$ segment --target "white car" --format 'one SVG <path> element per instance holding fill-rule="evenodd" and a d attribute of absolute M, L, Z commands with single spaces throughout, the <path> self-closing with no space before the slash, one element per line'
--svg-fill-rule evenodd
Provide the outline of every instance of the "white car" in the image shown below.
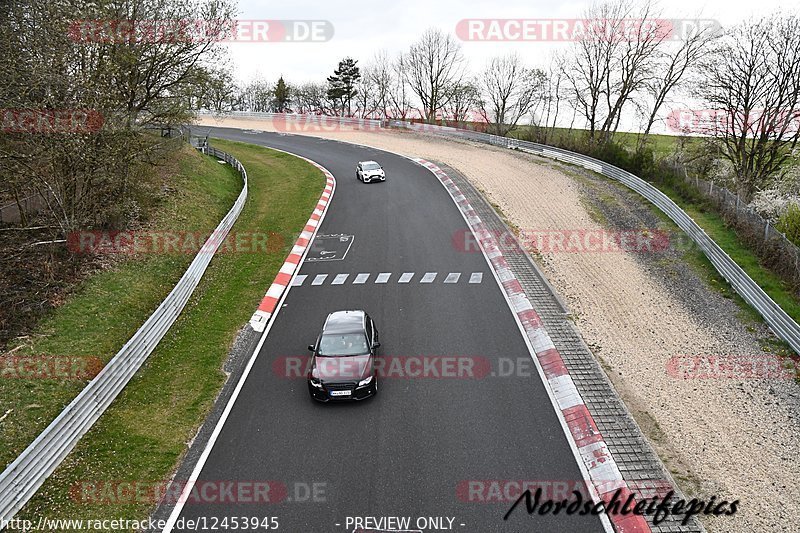
<path fill-rule="evenodd" d="M 363 161 L 358 163 L 356 170 L 356 178 L 367 184 L 372 181 L 385 181 L 386 177 L 385 172 L 381 165 L 374 161 Z"/>

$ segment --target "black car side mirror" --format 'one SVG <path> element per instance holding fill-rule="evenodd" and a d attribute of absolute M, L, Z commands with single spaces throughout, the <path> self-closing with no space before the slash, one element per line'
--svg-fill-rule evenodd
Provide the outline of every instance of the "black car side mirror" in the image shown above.
<path fill-rule="evenodd" d="M 315 349 L 314 345 L 308 345 L 308 350 L 313 352 Z"/>
<path fill-rule="evenodd" d="M 381 346 L 381 343 L 379 342 L 374 342 L 373 344 L 373 348 L 377 348 Z"/>

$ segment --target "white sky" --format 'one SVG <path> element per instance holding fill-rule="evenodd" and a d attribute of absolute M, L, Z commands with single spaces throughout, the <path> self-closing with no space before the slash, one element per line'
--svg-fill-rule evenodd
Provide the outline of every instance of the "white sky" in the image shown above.
<path fill-rule="evenodd" d="M 280 2 L 266 2 L 262 0 L 239 0 L 240 20 L 326 20 L 332 22 L 335 33 L 329 42 L 294 43 L 244 42 L 228 44 L 236 78 L 246 82 L 258 75 L 273 82 L 281 75 L 289 82 L 322 81 L 331 74 L 340 59 L 348 55 L 358 59 L 360 65 L 367 63 L 378 50 L 387 49 L 392 55 L 405 50 L 430 26 L 454 34 L 457 21 L 470 18 L 513 19 L 578 19 L 590 2 L 583 0 L 403 0 L 382 4 L 364 0 L 292 0 Z M 662 18 L 700 18 L 717 20 L 724 26 L 777 11 L 797 9 L 797 0 L 760 0 L 756 2 L 737 0 L 662 0 L 660 6 Z M 472 71 L 479 71 L 490 57 L 516 51 L 526 58 L 530 66 L 545 66 L 550 51 L 568 45 L 563 43 L 524 42 L 463 42 L 463 51 Z"/>

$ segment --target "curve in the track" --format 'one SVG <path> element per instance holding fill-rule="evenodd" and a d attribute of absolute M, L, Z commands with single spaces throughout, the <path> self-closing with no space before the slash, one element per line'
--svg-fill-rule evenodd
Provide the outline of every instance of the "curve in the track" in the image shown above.
<path fill-rule="evenodd" d="M 529 482 L 545 487 L 545 494 L 566 497 L 565 487 L 573 487 L 584 479 L 512 314 L 481 253 L 465 253 L 453 240 L 469 230 L 444 188 L 428 170 L 400 156 L 366 147 L 315 138 L 214 128 L 210 135 L 284 150 L 316 161 L 336 176 L 336 191 L 317 235 L 352 235 L 352 244 L 342 260 L 305 262 L 299 271 L 304 283 L 289 290 L 220 433 L 203 466 L 199 483 L 230 482 L 246 491 L 253 483 L 270 482 L 279 501 L 255 503 L 243 496 L 233 503 L 186 502 L 174 531 L 188 531 L 187 520 L 221 520 L 227 517 L 278 517 L 279 531 L 300 532 L 354 531 L 350 517 L 410 517 L 412 526 L 419 517 L 439 517 L 444 528 L 467 532 L 504 531 L 604 531 L 604 526 L 596 516 L 526 514 L 523 505 L 505 522 L 502 518 L 517 495 L 515 482 Z M 468 358 L 479 367 L 488 360 L 492 373 L 465 378 L 387 377 L 380 381 L 380 395 L 363 402 L 343 405 L 318 405 L 309 400 L 305 379 L 286 378 L 281 361 L 306 355 L 305 347 L 315 339 L 326 315 L 334 309 L 364 308 L 374 319 L 380 331 L 383 357 L 410 357 L 427 362 L 441 356 Z M 364 185 L 354 178 L 356 161 L 378 159 L 387 171 L 387 182 Z M 420 283 L 426 273 L 437 273 L 432 283 Z M 414 273 L 408 283 L 398 283 L 404 273 Z M 364 283 L 354 283 L 359 274 L 369 274 Z M 389 274 L 386 283 L 376 283 L 379 274 Z"/>

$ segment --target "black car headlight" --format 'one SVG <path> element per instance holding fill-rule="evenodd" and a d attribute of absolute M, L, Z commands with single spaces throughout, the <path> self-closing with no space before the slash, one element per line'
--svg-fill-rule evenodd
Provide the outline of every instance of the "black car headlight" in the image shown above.
<path fill-rule="evenodd" d="M 366 378 L 358 382 L 358 387 L 363 387 L 369 385 L 372 381 L 374 376 L 372 375 L 371 375 Z"/>
<path fill-rule="evenodd" d="M 323 386 L 321 382 L 318 378 L 311 377 L 309 381 L 311 385 L 322 390 Z"/>

